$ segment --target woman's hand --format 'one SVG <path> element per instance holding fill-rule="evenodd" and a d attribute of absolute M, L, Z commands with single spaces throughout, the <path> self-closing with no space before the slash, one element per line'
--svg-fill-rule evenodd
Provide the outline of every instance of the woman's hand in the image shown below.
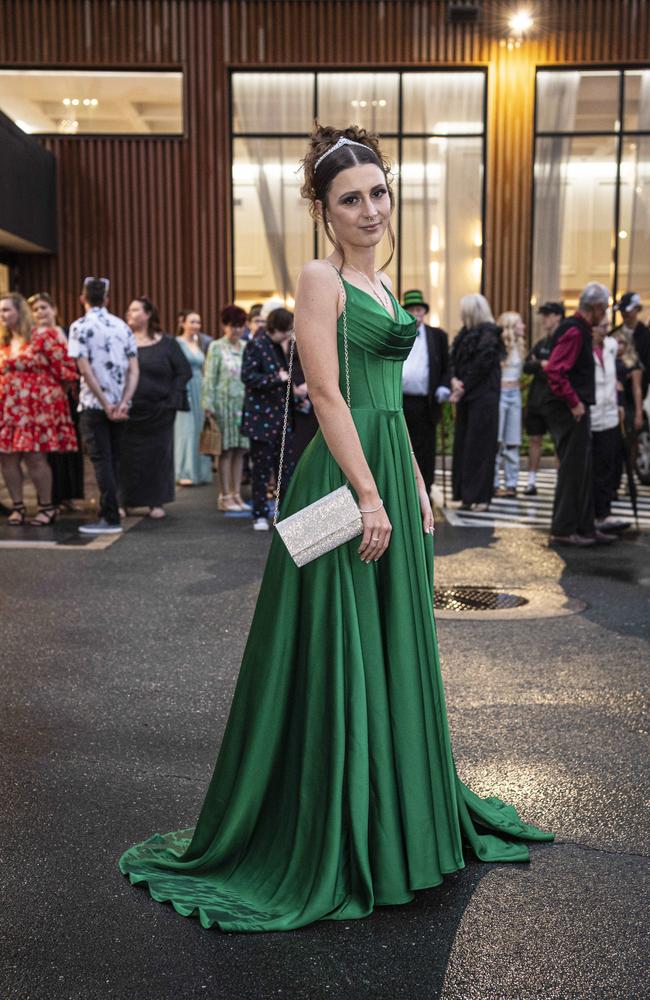
<path fill-rule="evenodd" d="M 371 513 L 362 514 L 363 530 L 363 538 L 358 551 L 362 560 L 367 563 L 378 560 L 386 550 L 390 541 L 392 527 L 383 505 L 380 509 Z"/>
<path fill-rule="evenodd" d="M 417 481 L 418 493 L 422 515 L 423 527 L 424 532 L 428 534 L 433 534 L 435 530 L 433 512 L 431 504 L 424 482 L 420 475 Z"/>

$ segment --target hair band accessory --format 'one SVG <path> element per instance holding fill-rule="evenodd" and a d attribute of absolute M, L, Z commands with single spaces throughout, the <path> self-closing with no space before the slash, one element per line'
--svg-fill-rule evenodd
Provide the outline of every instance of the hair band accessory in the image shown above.
<path fill-rule="evenodd" d="M 316 170 L 322 161 L 333 152 L 345 145 L 357 145 L 372 151 L 371 147 L 357 141 L 351 140 L 344 136 L 341 136 L 334 145 L 333 145 L 323 154 L 319 158 L 315 163 L 314 170 Z"/>
<path fill-rule="evenodd" d="M 374 508 L 369 509 L 365 509 L 359 508 L 360 514 L 372 513 L 377 511 L 383 507 L 383 500 L 384 499 L 380 498 L 380 502 L 378 506 Z"/>

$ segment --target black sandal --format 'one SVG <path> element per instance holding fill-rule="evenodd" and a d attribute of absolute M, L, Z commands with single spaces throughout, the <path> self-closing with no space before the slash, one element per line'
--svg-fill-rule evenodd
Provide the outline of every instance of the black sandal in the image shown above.
<path fill-rule="evenodd" d="M 59 512 L 57 506 L 51 504 L 45 505 L 39 504 L 38 510 L 34 518 L 30 519 L 29 525 L 33 526 L 40 527 L 50 526 L 55 520 Z M 40 515 L 45 516 L 46 520 L 36 520 Z"/>
<path fill-rule="evenodd" d="M 26 505 L 22 502 L 17 503 L 13 503 L 13 510 L 10 512 L 7 523 L 11 526 L 20 526 L 24 525 L 26 517 Z"/>

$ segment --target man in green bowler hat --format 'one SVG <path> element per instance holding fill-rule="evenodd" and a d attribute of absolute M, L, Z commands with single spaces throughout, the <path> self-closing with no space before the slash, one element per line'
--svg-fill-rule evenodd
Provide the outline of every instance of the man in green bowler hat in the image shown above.
<path fill-rule="evenodd" d="M 426 325 L 424 321 L 430 307 L 419 289 L 404 292 L 402 306 L 418 320 L 418 327 L 416 340 L 403 368 L 403 408 L 414 452 L 428 491 L 434 481 L 435 471 L 436 428 L 440 413 L 440 405 L 448 399 L 450 394 L 450 374 L 448 337 L 444 330 Z"/>

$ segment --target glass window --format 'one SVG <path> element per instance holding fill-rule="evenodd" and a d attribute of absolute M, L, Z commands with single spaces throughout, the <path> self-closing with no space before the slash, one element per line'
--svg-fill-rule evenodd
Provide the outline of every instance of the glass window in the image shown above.
<path fill-rule="evenodd" d="M 235 134 L 244 133 L 264 134 L 291 133 L 308 133 L 312 126 L 314 114 L 314 73 L 233 73 L 232 82 L 233 130 Z"/>
<path fill-rule="evenodd" d="M 459 326 L 458 304 L 463 295 L 480 291 L 482 275 L 482 139 L 468 137 L 459 139 L 404 139 L 401 172 L 402 228 L 402 290 L 416 288 L 422 290 L 430 308 L 430 323 L 454 332 Z"/>
<path fill-rule="evenodd" d="M 614 132 L 620 130 L 619 105 L 620 71 L 566 71 L 541 71 L 537 73 L 537 131 L 542 132 L 594 132 L 601 131 Z"/>
<path fill-rule="evenodd" d="M 624 141 L 621 165 L 621 196 L 618 238 L 619 255 L 618 278 L 619 293 L 628 290 L 638 291 L 644 304 L 650 303 L 650 136 L 641 136 Z"/>
<path fill-rule="evenodd" d="M 325 124 L 333 124 L 341 128 L 351 122 L 381 134 L 398 132 L 398 109 L 399 75 L 395 73 L 338 73 L 322 73 L 318 75 L 318 117 Z"/>
<path fill-rule="evenodd" d="M 483 130 L 484 73 L 428 73 L 403 73 L 403 129 L 404 133 L 431 134 L 481 134 Z"/>
<path fill-rule="evenodd" d="M 629 71 L 625 73 L 625 122 L 623 127 L 627 130 L 650 131 L 650 69 Z"/>
<path fill-rule="evenodd" d="M 615 215 L 616 181 L 616 137 L 565 137 L 538 138 L 536 145 L 533 304 L 548 300 L 563 300 L 571 307 L 575 307 L 582 289 L 591 281 L 598 281 L 612 288 L 613 278 L 613 234 Z"/>
<path fill-rule="evenodd" d="M 290 73 L 238 71 L 232 75 L 233 130 L 234 270 L 236 300 L 247 306 L 275 295 L 283 297 L 292 308 L 297 276 L 303 263 L 316 255 L 325 256 L 332 250 L 320 227 L 315 227 L 300 193 L 302 174 L 299 166 L 314 119 L 339 126 L 353 123 L 377 131 L 382 137 L 382 149 L 392 165 L 395 206 L 392 225 L 399 243 L 387 270 L 397 297 L 410 288 L 420 288 L 431 305 L 430 320 L 452 331 L 458 327 L 458 302 L 464 293 L 481 290 L 483 249 L 482 210 L 485 72 L 355 72 Z M 391 251 L 386 237 L 377 252 L 377 265 L 385 262 Z"/>
<path fill-rule="evenodd" d="M 237 299 L 250 303 L 278 296 L 291 302 L 294 293 L 297 276 L 302 265 L 313 256 L 313 226 L 304 201 L 300 195 L 302 172 L 298 170 L 299 160 L 304 156 L 305 144 L 303 140 L 275 138 L 235 139 L 233 150 L 234 245 L 237 282 Z"/>
<path fill-rule="evenodd" d="M 183 78 L 180 72 L 83 71 L 1 70 L 0 75 L 0 109 L 25 132 L 39 134 L 129 134 L 152 135 L 183 133 Z"/>

